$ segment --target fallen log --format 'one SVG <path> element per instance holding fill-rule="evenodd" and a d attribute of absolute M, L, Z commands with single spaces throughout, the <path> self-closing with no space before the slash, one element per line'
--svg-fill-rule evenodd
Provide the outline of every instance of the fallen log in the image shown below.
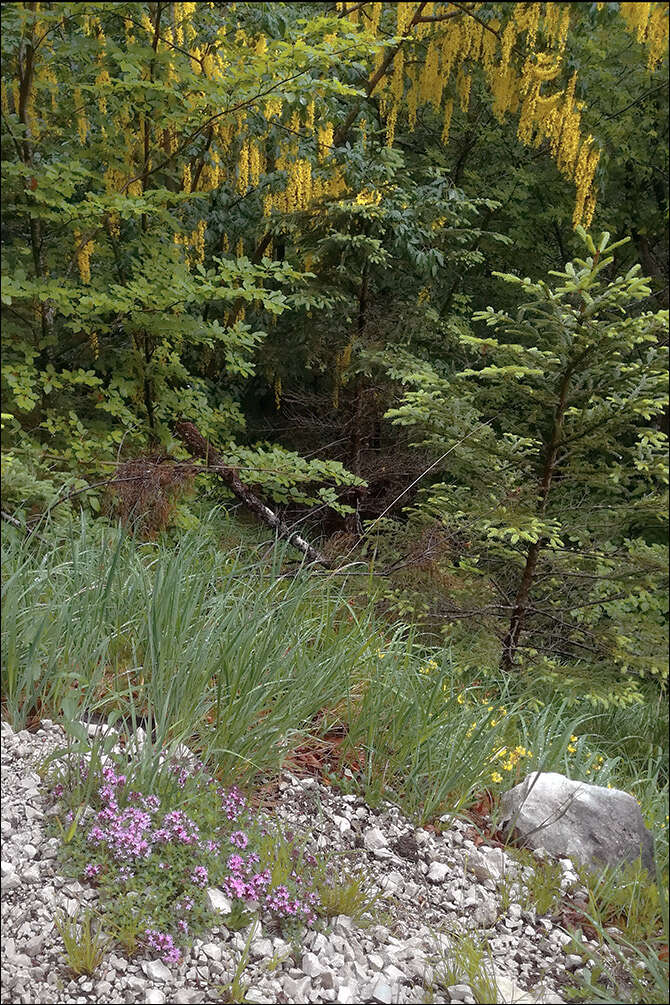
<path fill-rule="evenodd" d="M 298 533 L 291 530 L 277 514 L 262 502 L 240 479 L 236 469 L 226 464 L 220 454 L 189 420 L 180 420 L 175 423 L 174 432 L 192 456 L 203 459 L 210 470 L 217 474 L 239 499 L 280 537 L 302 552 L 310 560 L 331 569 L 331 563 L 316 549 Z"/>

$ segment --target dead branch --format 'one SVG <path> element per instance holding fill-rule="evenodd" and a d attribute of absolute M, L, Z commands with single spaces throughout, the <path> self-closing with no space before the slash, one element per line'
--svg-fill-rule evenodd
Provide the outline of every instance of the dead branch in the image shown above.
<path fill-rule="evenodd" d="M 190 421 L 181 420 L 176 423 L 174 428 L 175 434 L 182 442 L 192 456 L 204 459 L 209 469 L 215 472 L 242 502 L 260 519 L 269 526 L 283 539 L 299 550 L 312 561 L 329 568 L 330 564 L 324 556 L 299 534 L 286 525 L 276 513 L 263 503 L 261 499 L 240 481 L 237 470 L 226 464 L 218 452 Z"/>

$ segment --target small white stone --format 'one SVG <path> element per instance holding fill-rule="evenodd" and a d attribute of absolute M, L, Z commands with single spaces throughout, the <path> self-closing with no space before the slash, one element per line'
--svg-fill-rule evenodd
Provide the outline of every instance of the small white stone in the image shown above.
<path fill-rule="evenodd" d="M 360 1000 L 358 994 L 358 989 L 354 986 L 348 985 L 344 985 L 340 987 L 335 1000 L 343 1005 L 350 1005 Z"/>
<path fill-rule="evenodd" d="M 23 878 L 25 882 L 32 884 L 36 884 L 40 882 L 40 873 L 38 867 L 35 865 L 33 865 L 23 871 Z"/>
<path fill-rule="evenodd" d="M 216 888 L 208 888 L 206 896 L 207 906 L 210 910 L 224 915 L 228 915 L 232 913 L 232 904 L 229 898 L 220 890 Z"/>
<path fill-rule="evenodd" d="M 428 880 L 433 883 L 443 883 L 449 874 L 449 867 L 443 863 L 435 861 L 431 864 L 427 876 Z"/>
<path fill-rule="evenodd" d="M 258 989 L 248 989 L 244 994 L 245 1001 L 255 1003 L 264 1003 L 268 1002 L 268 995 L 260 990 Z"/>
<path fill-rule="evenodd" d="M 351 831 L 351 825 L 349 820 L 344 817 L 335 815 L 333 817 L 333 822 L 340 832 L 341 834 L 345 834 Z"/>
<path fill-rule="evenodd" d="M 144 961 L 141 965 L 142 970 L 147 978 L 153 981 L 169 981 L 172 977 L 171 971 L 159 960 L 153 961 Z"/>
<path fill-rule="evenodd" d="M 373 1001 L 382 1005 L 391 1005 L 396 999 L 395 988 L 385 980 L 378 980 L 372 990 L 372 995 Z"/>
<path fill-rule="evenodd" d="M 472 995 L 472 990 L 469 985 L 461 984 L 447 986 L 447 991 L 452 1001 L 462 1002 Z"/>
<path fill-rule="evenodd" d="M 308 997 L 311 986 L 311 982 L 309 977 L 305 977 L 298 979 L 291 977 L 287 977 L 284 981 L 283 987 L 284 991 L 290 1002 L 295 1003 L 303 1003 L 308 1001 Z"/>
<path fill-rule="evenodd" d="M 151 988 L 147 990 L 145 1001 L 149 1005 L 165 1005 L 166 1000 L 165 996 L 161 990 L 155 988 Z"/>
<path fill-rule="evenodd" d="M 326 968 L 322 964 L 314 953 L 308 952 L 303 955 L 301 963 L 302 971 L 310 977 L 315 978 L 321 976 Z"/>
<path fill-rule="evenodd" d="M 385 834 L 378 828 L 369 828 L 364 835 L 363 840 L 365 848 L 369 851 L 375 851 L 387 848 L 388 844 L 388 840 Z"/>

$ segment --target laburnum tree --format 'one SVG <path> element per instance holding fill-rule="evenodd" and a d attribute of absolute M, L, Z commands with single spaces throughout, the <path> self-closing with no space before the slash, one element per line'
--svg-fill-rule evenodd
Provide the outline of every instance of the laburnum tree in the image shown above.
<path fill-rule="evenodd" d="M 614 245 L 605 233 L 597 244 L 580 228 L 588 253 L 545 280 L 533 281 L 509 274 L 498 277 L 516 289 L 522 301 L 515 312 L 487 309 L 474 317 L 491 329 L 490 334 L 454 327 L 444 333 L 452 344 L 450 373 L 417 361 L 413 373 L 405 366 L 403 379 L 408 386 L 402 404 L 388 413 L 394 422 L 422 431 L 422 443 L 442 455 L 441 477 L 428 488 L 419 507 L 469 546 L 455 564 L 465 578 L 480 582 L 478 617 L 499 621 L 502 669 L 540 673 L 588 691 L 599 701 L 634 699 L 641 681 L 667 678 L 666 644 L 667 623 L 662 601 L 667 551 L 664 546 L 667 515 L 667 438 L 655 422 L 668 403 L 667 311 L 644 310 L 651 289 L 637 266 L 613 279 Z"/>
<path fill-rule="evenodd" d="M 436 268 L 449 237 L 473 227 L 472 218 L 458 221 L 444 213 L 418 211 L 420 243 L 412 242 L 401 193 L 413 191 L 402 139 L 427 120 L 436 123 L 443 146 L 453 137 L 452 125 L 468 107 L 473 80 L 484 81 L 497 119 L 515 121 L 517 142 L 541 151 L 575 187 L 574 222 L 589 224 L 596 203 L 598 140 L 583 128 L 584 96 L 570 60 L 570 42 L 585 15 L 576 4 L 365 3 L 357 4 L 186 4 L 158 3 L 18 3 L 7 6 L 2 35 L 3 248 L 3 386 L 6 434 L 22 447 L 13 460 L 13 476 L 21 483 L 21 457 L 32 456 L 35 465 L 99 475 L 124 452 L 158 448 L 174 451 L 173 420 L 187 417 L 224 450 L 226 459 L 276 498 L 337 505 L 336 487 L 361 478 L 333 461 L 312 462 L 270 444 L 245 443 L 243 398 L 252 373 L 262 370 L 280 403 L 282 364 L 264 353 L 272 330 L 283 336 L 276 356 L 293 356 L 293 339 L 346 298 L 359 304 L 385 263 L 374 228 L 397 229 L 392 256 L 412 255 L 419 271 Z M 372 373 L 362 357 L 368 316 L 347 308 L 332 339 L 325 324 L 314 355 L 331 370 L 334 398 L 347 371 L 360 394 Z M 662 60 L 667 40 L 667 4 L 620 4 L 617 13 L 651 69 Z M 342 284 L 321 280 L 321 266 L 342 279 L 352 253 L 359 272 Z M 336 233 L 345 219 L 347 248 L 335 263 Z"/>

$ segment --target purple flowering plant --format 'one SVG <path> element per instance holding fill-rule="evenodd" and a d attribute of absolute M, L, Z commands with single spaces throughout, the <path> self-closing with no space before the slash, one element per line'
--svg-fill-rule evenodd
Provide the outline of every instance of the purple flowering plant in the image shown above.
<path fill-rule="evenodd" d="M 305 855 L 292 835 L 285 836 L 255 813 L 239 788 L 223 789 L 202 765 L 170 764 L 155 792 L 145 794 L 132 786 L 132 764 L 122 770 L 110 759 L 96 766 L 95 780 L 85 758 L 81 757 L 78 770 L 92 796 L 73 839 L 61 849 L 66 868 L 84 882 L 97 886 L 105 926 L 128 951 L 149 951 L 168 963 L 179 963 L 183 947 L 191 937 L 207 928 L 214 920 L 207 906 L 207 891 L 211 886 L 222 890 L 233 903 L 233 914 L 225 919 L 230 928 L 244 923 L 249 906 L 289 927 L 315 924 L 320 903 L 310 864 L 315 860 Z M 67 774 L 57 772 L 51 780 L 52 795 L 70 806 L 70 812 L 82 811 L 76 803 L 82 787 L 67 785 L 73 769 L 70 763 Z"/>

